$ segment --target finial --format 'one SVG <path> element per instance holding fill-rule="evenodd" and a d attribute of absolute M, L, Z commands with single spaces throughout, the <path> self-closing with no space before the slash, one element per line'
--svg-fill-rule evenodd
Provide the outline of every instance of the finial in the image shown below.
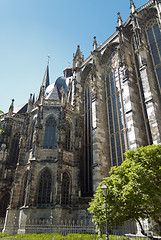
<path fill-rule="evenodd" d="M 35 102 L 35 94 L 34 92 L 32 100 L 32 104 L 36 103 Z"/>
<path fill-rule="evenodd" d="M 32 101 L 32 94 L 30 94 L 30 99 L 28 100 Z"/>
<path fill-rule="evenodd" d="M 135 4 L 134 4 L 133 0 L 130 0 L 130 5 L 131 13 L 133 14 L 136 10 Z"/>
<path fill-rule="evenodd" d="M 12 102 L 9 108 L 9 114 L 11 117 L 12 112 L 13 114 L 14 103 L 14 99 L 12 99 Z"/>
<path fill-rule="evenodd" d="M 118 14 L 118 22 L 117 20 L 118 24 L 118 27 L 122 26 L 123 22 L 121 16 L 120 17 L 120 12 L 118 12 L 117 16 Z"/>
<path fill-rule="evenodd" d="M 68 64 L 68 68 L 70 68 L 71 63 L 69 61 Z"/>
<path fill-rule="evenodd" d="M 96 36 L 94 36 L 93 47 L 93 51 L 97 50 L 97 45 Z"/>
<path fill-rule="evenodd" d="M 28 103 L 27 112 L 30 112 L 32 108 L 32 94 L 30 94 L 30 97 Z"/>

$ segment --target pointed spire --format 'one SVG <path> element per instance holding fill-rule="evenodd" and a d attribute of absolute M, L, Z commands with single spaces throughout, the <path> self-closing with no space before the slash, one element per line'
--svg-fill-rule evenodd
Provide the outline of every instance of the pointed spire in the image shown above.
<path fill-rule="evenodd" d="M 82 63 L 84 60 L 84 55 L 83 57 L 81 50 L 80 52 L 80 47 L 78 44 L 77 49 L 75 56 L 73 53 L 73 68 L 79 67 Z"/>
<path fill-rule="evenodd" d="M 12 99 L 12 102 L 9 108 L 9 116 L 11 116 L 13 112 L 14 106 L 14 99 Z"/>
<path fill-rule="evenodd" d="M 48 87 L 50 83 L 49 82 L 49 65 L 48 67 L 49 63 L 49 60 L 48 62 L 44 76 L 41 87 L 40 86 L 39 98 L 38 96 L 39 101 L 42 95 L 42 91 L 45 91 L 47 87 Z"/>
<path fill-rule="evenodd" d="M 118 14 L 118 22 L 117 20 L 118 24 L 118 27 L 121 27 L 123 24 L 122 17 L 121 19 L 120 12 L 118 12 L 117 16 Z"/>
<path fill-rule="evenodd" d="M 43 87 L 44 85 L 45 89 L 48 87 L 49 83 L 49 64 L 47 64 L 47 66 L 44 76 L 42 84 Z M 48 63 L 49 63 L 49 62 L 48 61 Z"/>
<path fill-rule="evenodd" d="M 76 56 L 81 56 L 80 45 L 77 45 L 77 49 L 75 57 Z"/>
<path fill-rule="evenodd" d="M 133 0 L 130 0 L 130 5 L 131 13 L 133 14 L 136 10 L 135 4 L 134 4 Z"/>
<path fill-rule="evenodd" d="M 30 97 L 28 103 L 27 112 L 30 112 L 32 109 L 32 94 L 30 94 Z"/>
<path fill-rule="evenodd" d="M 34 92 L 32 100 L 32 104 L 36 103 L 35 102 L 35 94 Z"/>
<path fill-rule="evenodd" d="M 94 36 L 93 47 L 93 51 L 97 50 L 97 45 L 96 36 Z"/>

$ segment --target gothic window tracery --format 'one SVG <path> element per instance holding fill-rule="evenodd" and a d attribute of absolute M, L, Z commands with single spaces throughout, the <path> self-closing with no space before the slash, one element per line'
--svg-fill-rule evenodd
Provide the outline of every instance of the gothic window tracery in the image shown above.
<path fill-rule="evenodd" d="M 127 146 L 127 135 L 126 131 L 127 131 L 125 124 L 125 119 L 123 105 L 123 100 L 121 84 L 121 70 L 118 64 L 117 54 L 112 54 L 112 56 L 108 63 L 106 75 L 106 98 L 107 116 L 108 122 L 109 142 L 110 148 L 111 166 L 117 166 L 121 164 L 123 162 L 124 158 L 123 154 L 126 150 Z"/>
<path fill-rule="evenodd" d="M 56 131 L 56 122 L 53 116 L 52 116 L 48 118 L 46 122 L 45 129 L 44 142 L 43 146 L 46 148 L 51 148 L 55 147 L 55 143 Z"/>
<path fill-rule="evenodd" d="M 156 76 L 159 88 L 161 93 L 161 32 L 159 28 L 159 26 L 156 19 L 152 19 L 154 20 L 150 20 L 148 24 L 146 26 L 146 34 L 148 41 L 149 46 L 152 59 L 152 64 L 153 64 Z"/>
<path fill-rule="evenodd" d="M 52 183 L 52 178 L 51 173 L 47 170 L 45 170 L 41 175 L 39 180 L 38 189 L 38 204 L 43 205 L 50 204 L 51 193 L 52 189 L 51 185 Z"/>
<path fill-rule="evenodd" d="M 17 133 L 13 136 L 11 144 L 10 151 L 7 163 L 11 164 L 12 165 L 16 165 L 18 160 L 19 150 L 19 143 L 20 135 L 21 134 Z"/>
<path fill-rule="evenodd" d="M 69 194 L 70 186 L 70 178 L 67 172 L 64 172 L 63 174 L 62 181 L 62 185 L 61 200 L 61 204 L 65 206 L 70 204 L 70 192 Z"/>

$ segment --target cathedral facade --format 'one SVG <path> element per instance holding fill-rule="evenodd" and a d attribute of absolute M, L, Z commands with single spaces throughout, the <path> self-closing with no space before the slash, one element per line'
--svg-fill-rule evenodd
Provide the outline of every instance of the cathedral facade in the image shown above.
<path fill-rule="evenodd" d="M 130 5 L 131 12 L 129 17 L 124 24 L 118 12 L 118 26 L 113 35 L 98 47 L 96 37 L 93 42 L 93 50 L 90 55 L 85 61 L 79 46 L 73 57 L 73 67 L 64 69 L 64 76 L 57 79 L 54 83 L 50 84 L 49 79 L 49 67 L 47 66 L 37 99 L 31 94 L 28 103 L 18 108 L 14 108 L 14 99 L 11 104 L 8 112 L 0 116 L 2 126 L 4 130 L 0 138 L 0 217 L 5 218 L 3 232 L 25 233 L 28 222 L 32 219 L 48 219 L 51 215 L 54 223 L 58 223 L 61 219 L 80 219 L 84 220 L 91 217 L 87 212 L 88 204 L 100 181 L 107 176 L 111 166 L 118 166 L 124 161 L 124 152 L 129 149 L 134 149 L 145 145 L 161 143 L 161 37 L 161 0 L 151 0 L 137 10 L 133 1 L 131 0 Z"/>

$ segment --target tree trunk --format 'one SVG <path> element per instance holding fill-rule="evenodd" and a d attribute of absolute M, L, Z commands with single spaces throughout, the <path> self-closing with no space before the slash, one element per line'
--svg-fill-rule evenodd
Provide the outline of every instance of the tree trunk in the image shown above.
<path fill-rule="evenodd" d="M 141 233 L 145 236 L 147 236 L 147 234 L 146 234 L 144 229 L 143 228 L 141 221 L 138 219 L 137 220 L 139 224 L 141 229 Z"/>

